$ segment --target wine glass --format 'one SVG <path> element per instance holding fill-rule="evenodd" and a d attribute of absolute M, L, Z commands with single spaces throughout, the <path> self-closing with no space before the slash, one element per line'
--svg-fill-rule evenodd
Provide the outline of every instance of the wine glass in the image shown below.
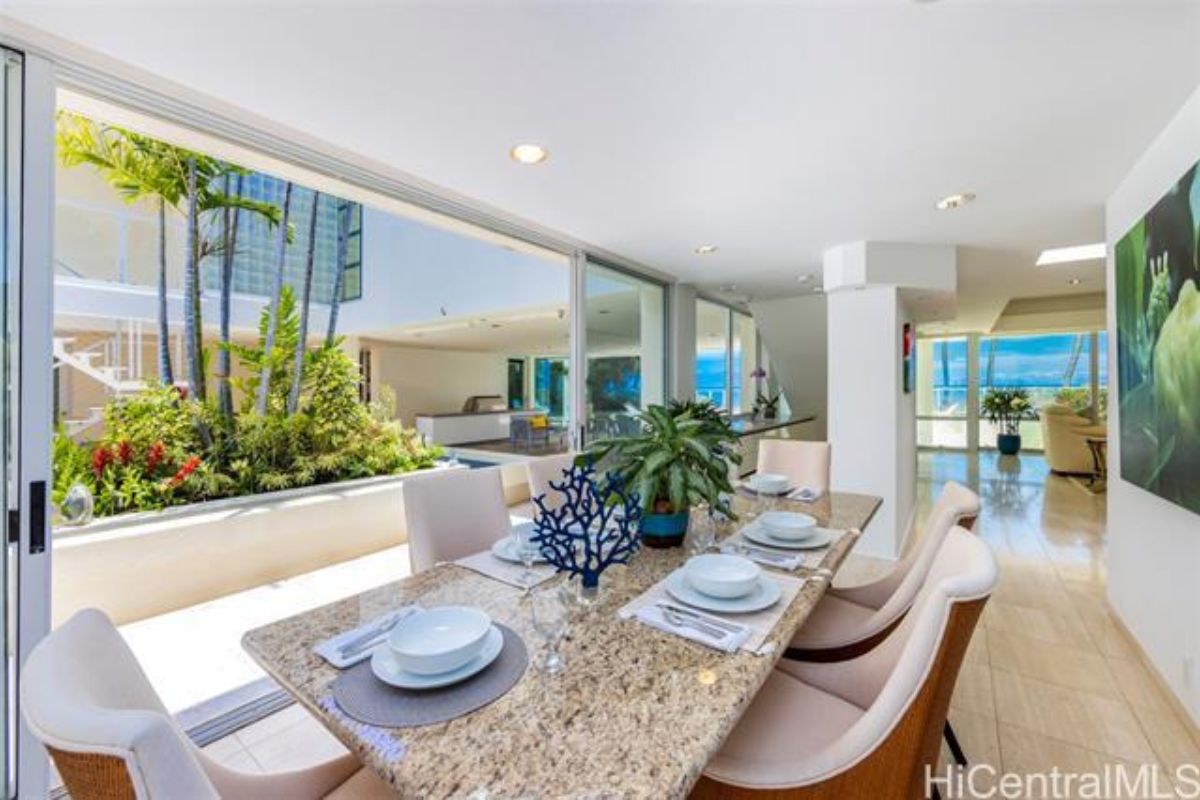
<path fill-rule="evenodd" d="M 524 584 L 526 592 L 530 591 L 537 577 L 532 568 L 537 554 L 537 549 L 533 540 L 533 530 L 531 525 L 517 525 L 512 528 L 510 536 L 518 556 L 524 568 L 518 579 Z"/>
<path fill-rule="evenodd" d="M 565 666 L 565 662 L 558 650 L 559 643 L 567 632 L 570 610 L 559 587 L 533 592 L 531 599 L 531 611 L 533 627 L 546 642 L 547 651 L 538 664 L 545 673 L 553 675 L 561 672 Z"/>
<path fill-rule="evenodd" d="M 714 516 L 714 512 L 710 509 L 708 513 L 698 514 L 693 518 L 691 544 L 691 553 L 696 554 L 702 554 L 714 547 L 716 536 L 716 520 Z"/>

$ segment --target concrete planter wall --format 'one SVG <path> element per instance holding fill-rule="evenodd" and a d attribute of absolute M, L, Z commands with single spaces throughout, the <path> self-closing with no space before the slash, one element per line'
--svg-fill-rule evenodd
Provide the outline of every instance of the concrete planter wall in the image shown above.
<path fill-rule="evenodd" d="M 209 502 L 97 520 L 87 526 L 55 529 L 53 536 L 53 618 L 55 626 L 86 606 L 101 608 L 118 624 L 129 623 L 305 573 L 405 543 L 406 537 L 401 486 L 405 480 L 421 479 L 422 473 L 410 473 Z M 501 466 L 508 503 L 517 503 L 529 497 L 523 463 Z"/>

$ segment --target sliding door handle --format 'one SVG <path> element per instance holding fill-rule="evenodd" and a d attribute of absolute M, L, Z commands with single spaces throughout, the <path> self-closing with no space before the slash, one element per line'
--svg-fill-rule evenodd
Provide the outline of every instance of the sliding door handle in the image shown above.
<path fill-rule="evenodd" d="M 39 480 L 29 483 L 29 498 L 28 515 L 30 528 L 29 551 L 31 555 L 45 552 L 46 546 L 46 481 Z"/>

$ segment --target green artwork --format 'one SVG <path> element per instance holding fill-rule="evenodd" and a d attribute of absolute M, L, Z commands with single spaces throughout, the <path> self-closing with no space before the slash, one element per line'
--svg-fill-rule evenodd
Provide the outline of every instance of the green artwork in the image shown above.
<path fill-rule="evenodd" d="M 1190 510 L 1200 513 L 1200 276 L 1200 230 L 1200 182 L 1196 181 L 1197 165 L 1193 166 L 1117 244 L 1115 253 L 1121 454 L 1120 477 Z"/>

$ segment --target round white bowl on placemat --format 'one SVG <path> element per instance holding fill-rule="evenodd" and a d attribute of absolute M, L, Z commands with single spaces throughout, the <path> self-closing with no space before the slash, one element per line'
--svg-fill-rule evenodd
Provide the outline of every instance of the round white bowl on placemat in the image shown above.
<path fill-rule="evenodd" d="M 459 669 L 478 656 L 492 627 L 491 618 L 481 610 L 464 606 L 444 606 L 421 611 L 402 620 L 390 633 L 387 641 L 388 647 L 398 666 L 406 672 L 418 675 L 435 675 Z"/>
<path fill-rule="evenodd" d="M 817 520 L 808 514 L 786 511 L 767 511 L 757 517 L 757 521 L 773 538 L 792 542 L 799 541 L 809 538 L 816 530 Z"/>
<path fill-rule="evenodd" d="M 771 473 L 759 473 L 751 476 L 745 483 L 748 488 L 757 493 L 767 495 L 781 495 L 787 493 L 790 488 L 790 482 L 787 475 Z"/>
<path fill-rule="evenodd" d="M 490 626 L 479 652 L 464 664 L 455 669 L 435 674 L 417 674 L 403 668 L 390 648 L 384 647 L 377 648 L 372 655 L 371 668 L 374 675 L 383 682 L 398 688 L 414 690 L 439 688 L 464 681 L 474 676 L 493 663 L 499 656 L 503 648 L 504 640 L 502 632 L 494 626 Z"/>
<path fill-rule="evenodd" d="M 726 554 L 709 553 L 696 556 L 689 559 L 683 568 L 689 584 L 700 593 L 713 597 L 725 599 L 742 597 L 751 593 L 757 586 L 762 570 L 757 564 L 741 556 Z"/>
<path fill-rule="evenodd" d="M 665 589 L 675 600 L 698 609 L 724 613 L 751 613 L 770 607 L 778 601 L 782 593 L 780 585 L 767 575 L 760 575 L 754 590 L 742 597 L 734 598 L 718 598 L 703 594 L 692 587 L 688 580 L 684 569 L 680 568 L 669 575 L 665 581 Z"/>
<path fill-rule="evenodd" d="M 807 550 L 820 549 L 828 546 L 835 540 L 835 535 L 826 529 L 814 528 L 812 533 L 804 539 L 796 540 L 787 540 L 776 538 L 760 525 L 752 524 L 743 529 L 743 537 L 752 542 L 778 549 L 793 550 Z"/>

